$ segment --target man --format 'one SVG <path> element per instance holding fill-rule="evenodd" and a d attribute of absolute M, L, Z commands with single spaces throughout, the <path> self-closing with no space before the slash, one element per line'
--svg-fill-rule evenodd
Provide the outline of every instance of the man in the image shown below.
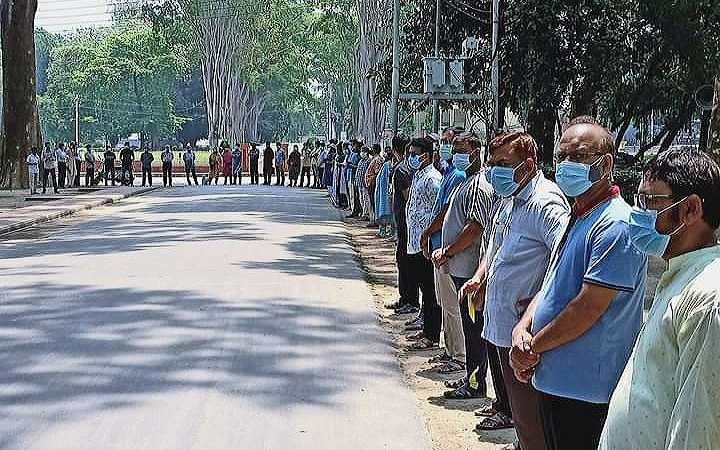
<path fill-rule="evenodd" d="M 509 400 L 512 418 L 507 415 L 506 404 L 501 400 L 494 413 L 478 424 L 479 430 L 491 430 L 508 427 L 514 424 L 522 450 L 544 450 L 545 441 L 538 411 L 537 393 L 529 386 L 516 380 L 509 360 L 513 330 L 522 314 L 541 287 L 553 250 L 560 240 L 568 219 L 569 206 L 559 187 L 544 177 L 537 161 L 537 144 L 531 136 L 525 133 L 505 133 L 494 138 L 489 147 L 489 169 L 486 174 L 500 200 L 493 218 L 493 226 L 488 235 L 488 249 L 474 277 L 463 287 L 463 293 L 475 293 L 476 308 L 484 313 L 482 335 L 486 345 L 492 377 L 496 386 L 503 385 Z"/>
<path fill-rule="evenodd" d="M 196 172 L 196 156 L 194 150 L 189 143 L 186 146 L 186 150 L 183 154 L 183 160 L 187 182 L 187 186 L 191 186 L 193 180 L 196 186 L 199 185 Z M 190 176 L 192 173 L 192 181 Z"/>
<path fill-rule="evenodd" d="M 87 143 L 86 147 L 85 158 L 86 170 L 85 183 L 87 187 L 94 186 L 95 184 L 95 169 L 96 155 L 95 155 L 91 145 Z"/>
<path fill-rule="evenodd" d="M 289 155 L 288 160 L 289 176 L 290 186 L 297 187 L 301 164 L 301 155 L 297 145 L 294 145 L 292 150 Z"/>
<path fill-rule="evenodd" d="M 286 158 L 285 151 L 281 143 L 277 141 L 276 146 L 275 160 L 276 176 L 276 186 L 285 186 L 285 170 Z"/>
<path fill-rule="evenodd" d="M 412 180 L 413 173 L 407 164 L 406 156 L 408 140 L 404 135 L 400 134 L 393 138 L 392 147 L 394 163 L 390 182 L 392 186 L 392 205 L 393 215 L 397 228 L 397 236 L 395 257 L 398 274 L 398 285 L 399 299 L 385 306 L 389 309 L 393 309 L 399 314 L 408 314 L 417 313 L 419 306 L 419 287 L 413 283 L 413 278 L 410 272 L 410 264 L 407 252 L 407 236 L 406 207 Z"/>
<path fill-rule="evenodd" d="M 133 149 L 130 147 L 129 143 L 126 142 L 123 148 L 120 153 L 121 164 L 122 184 L 125 185 L 131 186 L 134 184 L 133 163 L 135 157 Z"/>
<path fill-rule="evenodd" d="M 356 177 L 358 164 L 360 160 L 361 147 L 361 143 L 357 141 L 353 141 L 352 145 L 352 149 L 348 154 L 346 164 L 346 177 L 349 201 L 349 208 L 351 212 L 346 218 L 354 218 L 359 217 L 362 213 L 360 198 L 357 188 Z"/>
<path fill-rule="evenodd" d="M 60 142 L 56 151 L 57 156 L 57 160 L 58 188 L 65 188 L 67 171 L 67 167 L 68 155 L 65 149 L 65 143 Z"/>
<path fill-rule="evenodd" d="M 112 185 L 115 186 L 115 181 L 116 177 L 115 170 L 115 164 L 116 156 L 111 146 L 107 146 L 106 151 L 103 155 L 104 159 L 104 182 L 106 187 L 108 184 L 108 179 L 112 180 Z"/>
<path fill-rule="evenodd" d="M 648 450 L 717 448 L 720 438 L 720 302 L 720 247 L 715 239 L 720 222 L 720 169 L 710 156 L 703 151 L 682 149 L 663 152 L 646 165 L 635 208 L 630 217 L 630 240 L 637 249 L 646 254 L 662 257 L 669 265 L 660 281 L 649 314 L 610 402 L 609 412 L 601 438 L 600 450 L 644 449 Z"/>
<path fill-rule="evenodd" d="M 442 310 L 445 350 L 443 354 L 430 360 L 431 363 L 443 363 L 439 370 L 443 373 L 451 373 L 465 370 L 465 348 L 456 289 L 447 268 L 435 265 L 434 270 L 434 277 L 436 294 Z M 431 216 L 431 222 L 427 229 L 422 233 L 421 244 L 425 257 L 430 259 L 433 252 L 441 247 L 443 223 L 448 209 L 452 193 L 466 178 L 465 172 L 457 169 L 451 165 L 453 146 L 452 142 L 455 138 L 455 131 L 452 127 L 443 132 L 440 148 L 443 152 L 435 164 L 443 176 L 433 208 Z M 449 146 L 449 153 L 445 151 Z"/>
<path fill-rule="evenodd" d="M 66 177 L 68 187 L 78 187 L 75 183 L 77 175 L 77 168 L 76 163 L 77 153 L 77 144 L 74 142 L 70 142 L 69 146 L 67 153 L 67 179 Z"/>
<path fill-rule="evenodd" d="M 384 159 L 382 155 L 382 147 L 378 144 L 374 144 L 370 149 L 370 162 L 365 174 L 365 184 L 367 188 L 370 214 L 369 215 L 370 222 L 367 226 L 367 228 L 378 228 L 379 226 L 377 222 L 375 202 L 375 190 L 377 177 L 381 170 L 384 163 Z"/>
<path fill-rule="evenodd" d="M 421 241 L 422 234 L 432 220 L 431 215 L 441 181 L 442 176 L 433 165 L 433 155 L 434 151 L 433 142 L 427 138 L 418 138 L 411 141 L 408 162 L 409 167 L 416 171 L 413 177 L 406 209 L 408 236 L 407 250 L 410 268 L 409 272 L 422 292 L 423 329 L 416 342 L 409 347 L 411 351 L 432 349 L 438 347 L 441 329 L 441 311 L 436 299 L 433 275 L 433 264 L 422 254 Z"/>
<path fill-rule="evenodd" d="M 142 184 L 143 187 L 146 187 L 146 181 L 151 188 L 153 184 L 152 173 L 152 164 L 154 160 L 154 156 L 148 147 L 146 146 L 141 156 Z"/>
<path fill-rule="evenodd" d="M 302 152 L 302 166 L 300 178 L 300 187 L 303 187 L 305 178 L 307 175 L 307 187 L 310 187 L 311 181 L 311 175 L 312 151 L 309 142 L 307 142 L 303 145 Z"/>
<path fill-rule="evenodd" d="M 610 397 L 628 357 L 641 325 L 647 263 L 647 258 L 632 246 L 629 233 L 630 207 L 622 198 L 618 188 L 610 183 L 613 167 L 613 140 L 607 131 L 589 118 L 583 117 L 573 120 L 562 136 L 556 156 L 556 180 L 563 192 L 574 200 L 570 222 L 558 246 L 540 291 L 513 332 L 512 365 L 517 379 L 525 383 L 532 378 L 533 387 L 539 392 L 540 413 L 547 450 L 584 449 L 597 448 L 607 411 Z"/>
<path fill-rule="evenodd" d="M 75 187 L 80 187 L 81 171 L 83 158 L 80 152 L 79 148 L 76 143 L 75 159 L 74 164 L 75 162 L 75 178 L 73 183 Z"/>
<path fill-rule="evenodd" d="M 40 159 L 37 147 L 32 147 L 31 150 L 26 159 L 26 162 L 28 169 L 30 195 L 34 195 L 37 194 L 38 183 L 39 179 L 39 169 Z"/>
<path fill-rule="evenodd" d="M 359 215 L 360 219 L 369 220 L 370 209 L 369 198 L 365 177 L 368 168 L 370 163 L 370 159 L 368 149 L 367 147 L 362 147 L 360 154 L 360 158 L 357 165 L 356 176 L 356 189 L 359 194 L 361 207 L 361 211 Z"/>
<path fill-rule="evenodd" d="M 249 160 L 249 167 L 251 179 L 251 184 L 259 185 L 259 161 L 260 153 L 256 143 L 251 143 L 251 147 L 248 154 Z"/>
<path fill-rule="evenodd" d="M 52 186 L 55 193 L 58 194 L 58 188 L 56 171 L 57 165 L 57 151 L 53 149 L 50 143 L 46 143 L 46 147 L 42 155 L 43 167 L 43 189 L 42 193 L 45 194 L 47 186 L 48 179 L 51 175 Z"/>
<path fill-rule="evenodd" d="M 173 161 L 174 155 L 169 145 L 166 145 L 161 155 L 162 168 L 163 178 L 163 183 L 164 187 L 168 186 L 172 187 L 172 177 Z"/>
<path fill-rule="evenodd" d="M 263 154 L 263 171 L 264 185 L 271 186 L 273 171 L 274 153 L 271 147 L 270 142 L 266 142 L 265 147 Z"/>
<path fill-rule="evenodd" d="M 231 184 L 236 185 L 242 185 L 242 150 L 240 144 L 237 144 L 232 152 L 232 177 Z"/>
<path fill-rule="evenodd" d="M 311 148 L 311 164 L 312 172 L 314 179 L 312 188 L 315 189 L 320 188 L 319 165 L 319 157 L 321 150 L 321 142 L 317 142 L 315 146 Z"/>

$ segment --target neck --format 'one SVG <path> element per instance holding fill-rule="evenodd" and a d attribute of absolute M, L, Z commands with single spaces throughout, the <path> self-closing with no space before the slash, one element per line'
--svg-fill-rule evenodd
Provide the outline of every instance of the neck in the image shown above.
<path fill-rule="evenodd" d="M 663 259 L 667 261 L 679 256 L 716 245 L 717 241 L 715 235 L 714 230 L 686 230 L 682 237 L 678 242 L 672 243 L 665 255 L 663 255 Z"/>

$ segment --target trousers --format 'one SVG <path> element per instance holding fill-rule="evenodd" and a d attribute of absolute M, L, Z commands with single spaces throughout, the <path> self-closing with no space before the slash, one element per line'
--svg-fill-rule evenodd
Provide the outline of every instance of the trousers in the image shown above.
<path fill-rule="evenodd" d="M 600 439 L 608 411 L 609 404 L 598 404 L 567 398 L 561 397 L 539 392 L 540 416 L 547 450 L 574 450 L 597 449 Z"/>
<path fill-rule="evenodd" d="M 433 265 L 429 260 L 424 257 L 422 253 L 408 255 L 410 268 L 409 272 L 415 283 L 419 288 L 422 294 L 422 307 L 424 320 L 423 327 L 423 333 L 425 338 L 435 343 L 439 342 L 441 333 L 442 311 L 435 294 L 434 277 Z"/>
<path fill-rule="evenodd" d="M 458 361 L 465 362 L 466 357 L 465 350 L 465 341 L 463 332 L 460 308 L 457 297 L 457 290 L 451 276 L 442 268 L 434 267 L 434 275 L 436 295 L 442 307 L 442 329 L 445 347 L 447 354 L 454 359 Z"/>

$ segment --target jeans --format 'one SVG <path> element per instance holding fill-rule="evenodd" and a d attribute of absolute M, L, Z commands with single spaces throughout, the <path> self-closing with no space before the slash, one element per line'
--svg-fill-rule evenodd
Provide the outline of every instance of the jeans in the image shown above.
<path fill-rule="evenodd" d="M 285 184 L 285 170 L 282 168 L 276 168 L 276 185 L 284 186 Z"/>
<path fill-rule="evenodd" d="M 192 185 L 191 179 L 190 177 L 191 173 L 193 178 L 195 185 L 198 185 L 198 181 L 196 172 L 196 168 L 194 165 L 189 167 L 186 166 L 185 170 L 187 182 L 188 186 Z"/>
<path fill-rule="evenodd" d="M 67 163 L 63 162 L 58 162 L 58 187 L 61 188 L 65 188 L 66 183 L 67 167 Z"/>
<path fill-rule="evenodd" d="M 115 180 L 116 178 L 115 169 L 114 165 L 105 165 L 104 170 L 104 182 L 106 187 L 108 184 L 108 179 L 110 179 L 112 183 L 113 186 L 115 186 Z"/>
<path fill-rule="evenodd" d="M 255 184 L 255 185 L 259 184 L 259 162 L 257 161 L 251 161 L 250 164 L 250 168 L 251 184 Z"/>
<path fill-rule="evenodd" d="M 94 165 L 88 165 L 86 168 L 85 185 L 89 187 L 94 185 L 94 176 L 95 178 L 94 169 Z"/>
<path fill-rule="evenodd" d="M 142 186 L 146 186 L 146 182 L 151 186 L 153 185 L 152 174 L 152 168 L 150 167 L 142 167 Z"/>
<path fill-rule="evenodd" d="M 172 163 L 165 163 L 165 161 L 162 165 L 163 177 L 163 182 L 164 186 L 172 186 Z"/>

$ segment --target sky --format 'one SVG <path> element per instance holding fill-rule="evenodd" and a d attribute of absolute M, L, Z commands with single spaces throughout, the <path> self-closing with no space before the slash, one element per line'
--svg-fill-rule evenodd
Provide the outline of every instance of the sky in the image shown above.
<path fill-rule="evenodd" d="M 51 32 L 61 32 L 72 31 L 79 28 L 110 26 L 112 19 L 110 13 L 112 3 L 117 3 L 118 0 L 38 0 L 38 9 L 35 22 L 36 28 L 42 27 Z"/>

